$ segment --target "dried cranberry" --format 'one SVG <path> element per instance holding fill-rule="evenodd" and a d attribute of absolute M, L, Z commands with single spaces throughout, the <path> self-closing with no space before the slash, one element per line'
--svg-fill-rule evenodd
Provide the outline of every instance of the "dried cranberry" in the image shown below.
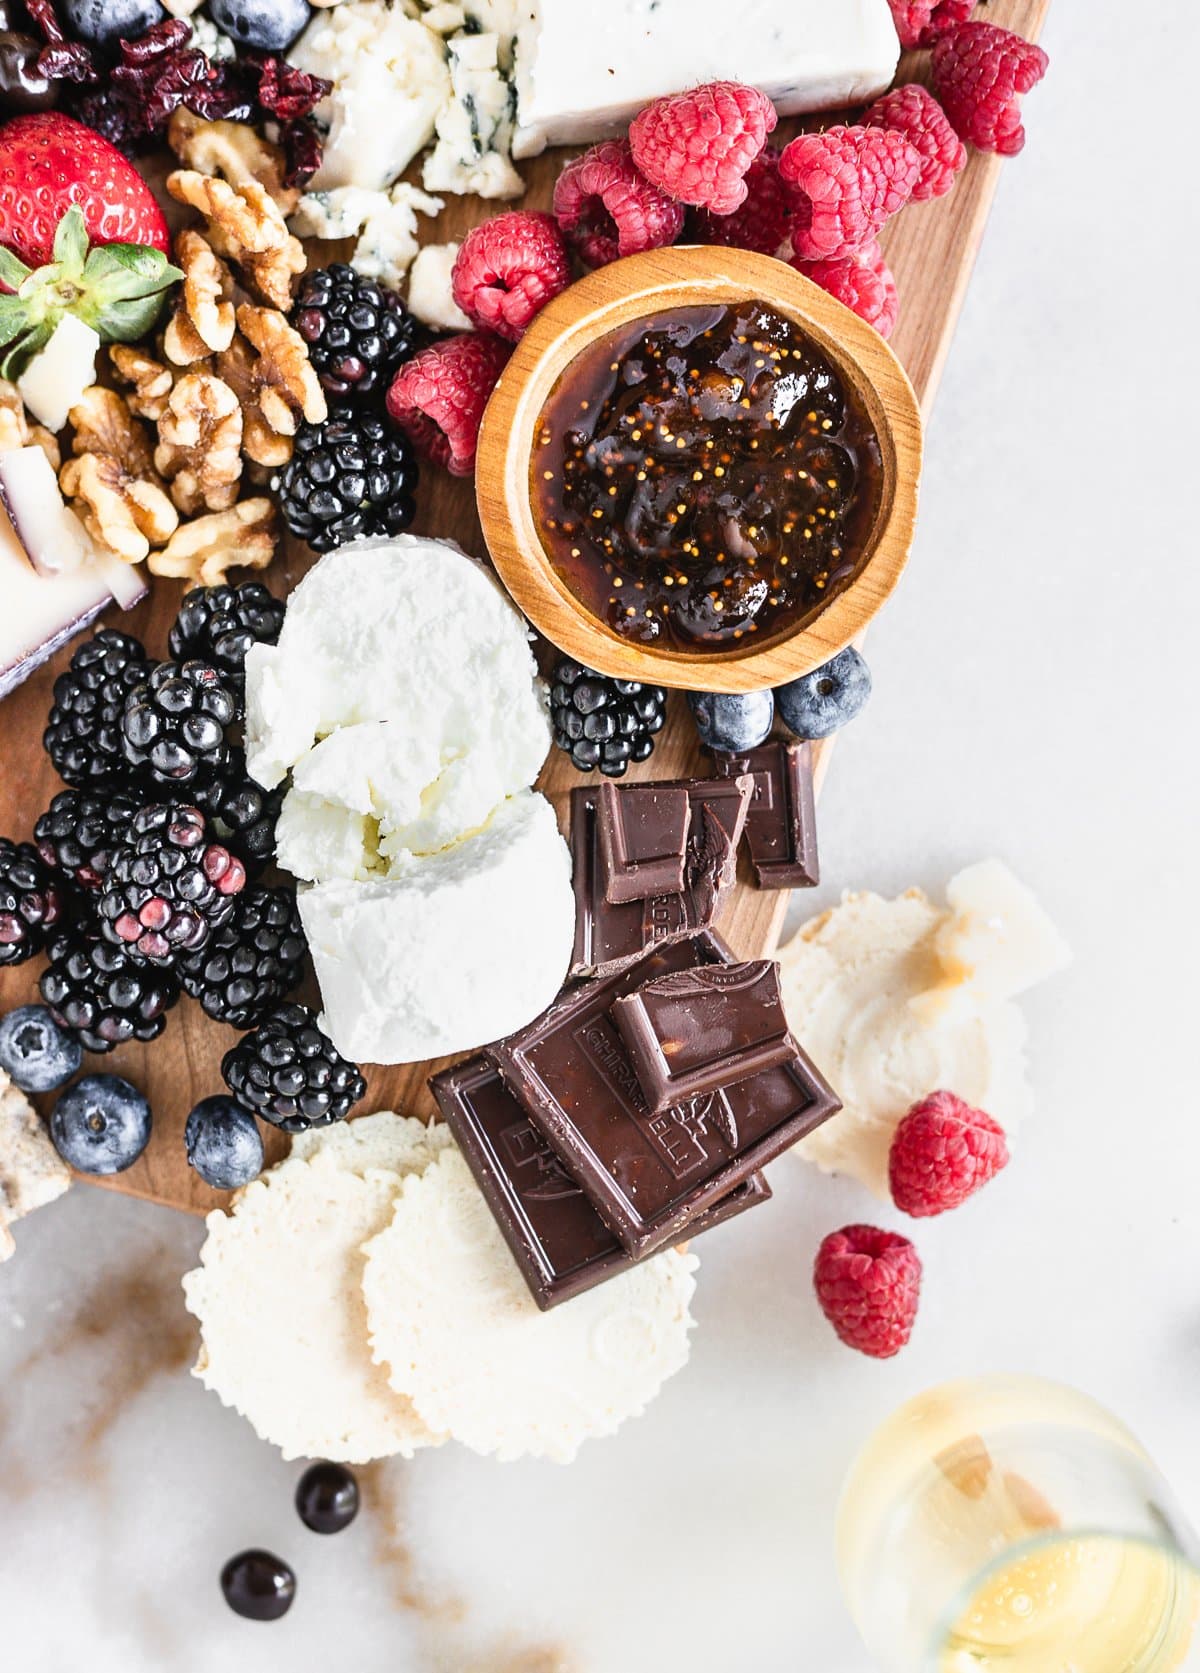
<path fill-rule="evenodd" d="M 131 40 L 121 40 L 119 47 L 122 60 L 125 65 L 136 66 L 151 63 L 183 48 L 191 40 L 192 26 L 183 19 L 171 18 L 154 25 L 139 38 Z"/>
<path fill-rule="evenodd" d="M 332 83 L 320 77 L 307 74 L 278 55 L 246 51 L 239 57 L 239 65 L 244 67 L 257 79 L 256 98 L 262 109 L 282 122 L 286 122 L 309 116 L 317 104 L 332 91 Z"/>
<path fill-rule="evenodd" d="M 37 68 L 42 77 L 51 82 L 61 81 L 83 84 L 95 83 L 99 76 L 90 51 L 84 44 L 69 40 L 58 18 L 53 0 L 26 0 L 26 10 L 32 25 L 40 32 L 46 43 L 38 55 Z"/>
<path fill-rule="evenodd" d="M 300 118 L 281 125 L 280 142 L 285 152 L 285 170 L 284 183 L 287 187 L 303 188 L 319 169 L 323 154 L 323 146 L 320 134 L 311 118 Z"/>

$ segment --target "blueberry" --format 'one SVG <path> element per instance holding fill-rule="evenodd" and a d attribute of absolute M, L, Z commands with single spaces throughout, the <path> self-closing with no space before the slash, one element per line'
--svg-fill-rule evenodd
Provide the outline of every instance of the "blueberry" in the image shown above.
<path fill-rule="evenodd" d="M 818 740 L 830 736 L 857 716 L 871 695 L 872 681 L 868 664 L 855 648 L 847 647 L 828 662 L 810 673 L 776 690 L 775 696 L 780 718 L 792 733 L 803 739 Z"/>
<path fill-rule="evenodd" d="M 292 44 L 306 26 L 313 13 L 308 0 L 210 0 L 208 11 L 216 25 L 241 45 L 265 51 L 282 51 Z"/>
<path fill-rule="evenodd" d="M 775 700 L 770 689 L 743 694 L 707 693 L 689 692 L 688 700 L 701 744 L 710 750 L 731 753 L 739 753 L 759 747 L 769 736 L 774 722 Z"/>
<path fill-rule="evenodd" d="M 99 1175 L 115 1174 L 129 1168 L 144 1151 L 150 1137 L 152 1120 L 149 1103 L 130 1083 L 112 1074 L 87 1075 L 61 1095 L 50 1116 L 50 1132 L 55 1147 L 66 1162 L 80 1172 Z"/>
<path fill-rule="evenodd" d="M 358 1485 L 354 1476 L 343 1464 L 319 1461 L 308 1468 L 297 1483 L 295 1498 L 296 1510 L 307 1528 L 321 1534 L 333 1534 L 344 1530 L 354 1519 L 359 1509 L 360 1497 Z"/>
<path fill-rule="evenodd" d="M 106 45 L 122 39 L 136 39 L 167 17 L 166 10 L 157 0 L 62 0 L 62 12 L 69 30 L 83 41 L 93 45 Z"/>
<path fill-rule="evenodd" d="M 82 1065 L 82 1047 L 77 1038 L 57 1025 L 45 1006 L 27 1005 L 14 1010 L 0 1020 L 0 1065 L 17 1087 L 27 1092 L 41 1093 L 56 1089 L 72 1077 Z"/>
<path fill-rule="evenodd" d="M 185 1128 L 185 1143 L 188 1162 L 206 1183 L 217 1189 L 236 1189 L 259 1177 L 264 1161 L 263 1142 L 254 1115 L 240 1104 L 225 1096 L 213 1096 L 201 1101 L 190 1111 Z"/>

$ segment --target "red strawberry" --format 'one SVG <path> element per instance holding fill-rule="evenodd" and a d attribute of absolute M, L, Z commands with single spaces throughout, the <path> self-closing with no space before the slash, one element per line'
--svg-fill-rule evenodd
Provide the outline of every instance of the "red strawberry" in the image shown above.
<path fill-rule="evenodd" d="M 27 265 L 37 268 L 50 263 L 58 225 L 71 204 L 80 206 L 91 244 L 124 243 L 152 247 L 167 255 L 170 248 L 168 228 L 161 209 L 143 179 L 115 147 L 94 130 L 58 112 L 44 112 L 16 118 L 0 127 L 0 243 L 15 252 Z"/>

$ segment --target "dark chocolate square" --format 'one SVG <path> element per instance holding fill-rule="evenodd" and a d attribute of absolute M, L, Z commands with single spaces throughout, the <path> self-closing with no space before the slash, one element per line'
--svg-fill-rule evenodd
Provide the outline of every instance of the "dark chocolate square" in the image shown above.
<path fill-rule="evenodd" d="M 743 833 L 759 887 L 766 890 L 816 886 L 820 880 L 816 818 L 812 771 L 812 747 L 808 742 L 787 743 L 773 739 L 755 749 L 737 754 L 714 754 L 714 769 L 718 776 L 738 777 L 749 773 L 754 787 Z"/>
<path fill-rule="evenodd" d="M 683 891 L 653 895 L 643 900 L 615 903 L 607 898 L 601 824 L 606 812 L 598 787 L 580 787 L 571 792 L 571 840 L 577 930 L 571 973 L 609 973 L 639 958 L 644 952 L 705 928 L 711 923 L 723 893 L 735 880 L 736 851 L 750 799 L 751 780 L 729 775 L 724 778 L 675 782 L 659 788 L 687 790 L 691 809 Z"/>
<path fill-rule="evenodd" d="M 430 1083 L 440 1108 L 473 1173 L 539 1307 L 544 1310 L 566 1301 L 635 1264 L 521 1107 L 488 1054 L 480 1054 L 436 1076 Z M 770 1198 L 771 1192 L 762 1175 L 754 1175 L 687 1225 L 689 1239 Z"/>
<path fill-rule="evenodd" d="M 688 1101 L 656 1116 L 650 1111 L 627 1052 L 609 1013 L 613 1002 L 661 975 L 734 960 L 717 936 L 704 932 L 661 947 L 615 975 L 577 985 L 536 1022 L 491 1049 L 510 1088 L 629 1253 L 639 1257 L 679 1238 L 691 1218 L 807 1134 L 840 1107 L 834 1093 L 801 1051 L 791 1060 L 713 1094 Z"/>
<path fill-rule="evenodd" d="M 706 966 L 661 977 L 613 1003 L 611 1015 L 633 1064 L 648 1107 L 654 1115 L 702 1095 L 714 1093 L 796 1058 L 799 1048 L 789 1031 L 780 993 L 778 964 L 762 960 L 727 966 Z"/>

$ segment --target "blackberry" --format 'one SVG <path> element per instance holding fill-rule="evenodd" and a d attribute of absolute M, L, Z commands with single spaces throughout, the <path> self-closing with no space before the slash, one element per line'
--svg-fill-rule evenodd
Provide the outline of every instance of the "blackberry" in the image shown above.
<path fill-rule="evenodd" d="M 237 586 L 227 585 L 194 588 L 185 594 L 168 641 L 169 654 L 177 662 L 198 660 L 216 668 L 226 680 L 240 687 L 244 682 L 244 666 L 247 649 L 254 643 L 276 644 L 284 618 L 284 604 L 273 596 L 261 582 L 247 582 Z"/>
<path fill-rule="evenodd" d="M 135 958 L 166 965 L 181 953 L 202 948 L 211 934 L 233 914 L 234 898 L 246 884 L 245 867 L 222 845 L 212 842 L 205 818 L 197 807 L 178 804 L 155 804 L 141 808 L 129 824 L 125 840 L 111 855 L 97 909 L 103 935 Z"/>
<path fill-rule="evenodd" d="M 29 843 L 16 844 L 5 838 L 0 838 L 0 969 L 22 963 L 42 950 L 48 933 L 63 914 L 65 903 L 63 893 L 48 871 L 38 851 Z"/>
<path fill-rule="evenodd" d="M 47 866 L 61 873 L 80 888 L 93 893 L 100 888 L 113 850 L 122 839 L 130 821 L 140 805 L 136 799 L 125 792 L 97 795 L 78 790 L 65 790 L 56 795 L 35 824 L 34 834 L 39 853 Z"/>
<path fill-rule="evenodd" d="M 663 728 L 666 718 L 666 692 L 660 687 L 605 677 L 570 659 L 560 658 L 551 677 L 551 715 L 556 745 L 570 756 L 573 764 L 581 773 L 598 769 L 605 777 L 622 777 L 631 761 L 646 761 L 654 750 L 654 736 Z"/>
<path fill-rule="evenodd" d="M 128 694 L 122 719 L 122 736 L 127 760 L 153 782 L 168 787 L 187 785 L 200 778 L 212 781 L 228 770 L 232 756 L 227 732 L 242 717 L 241 697 L 215 667 L 198 661 L 179 663 L 168 661 L 157 665 L 145 680 Z"/>
<path fill-rule="evenodd" d="M 290 532 L 320 554 L 365 535 L 396 535 L 409 527 L 415 515 L 414 494 L 418 478 L 416 457 L 410 441 L 377 413 L 335 408 L 321 425 L 301 424 L 290 463 L 271 482 Z"/>
<path fill-rule="evenodd" d="M 318 1026 L 311 1010 L 299 1004 L 284 1004 L 271 1011 L 254 1032 L 247 1035 L 225 1055 L 221 1071 L 230 1090 L 239 1101 L 262 1118 L 290 1133 L 326 1125 L 345 1118 L 353 1104 L 365 1094 L 366 1082 L 356 1066 L 344 1060 Z"/>
<path fill-rule="evenodd" d="M 237 749 L 227 775 L 210 783 L 197 786 L 195 790 L 197 803 L 209 819 L 213 833 L 229 846 L 251 873 L 257 875 L 274 856 L 276 826 L 286 786 L 268 791 L 251 778 L 245 768 L 244 753 Z"/>
<path fill-rule="evenodd" d="M 143 646 L 133 637 L 106 628 L 75 650 L 68 669 L 54 684 L 53 703 L 43 741 L 47 753 L 63 781 L 75 787 L 97 791 L 122 787 L 132 776 L 123 748 L 121 724 L 127 695 L 148 677 L 151 665 Z"/>
<path fill-rule="evenodd" d="M 230 919 L 214 931 L 204 948 L 180 956 L 178 967 L 185 991 L 198 1000 L 208 1016 L 241 1029 L 251 1027 L 301 983 L 307 947 L 292 888 L 249 888 L 236 898 Z"/>
<path fill-rule="evenodd" d="M 397 367 L 413 354 L 419 333 L 419 323 L 409 314 L 397 293 L 358 273 L 347 264 L 338 263 L 306 275 L 295 305 L 293 324 L 308 346 L 310 359 L 324 388 L 335 397 L 357 399 L 385 389 Z"/>
<path fill-rule="evenodd" d="M 89 1052 L 105 1053 L 132 1039 L 148 1044 L 164 1032 L 166 1012 L 177 1003 L 181 990 L 175 973 L 144 964 L 85 925 L 61 931 L 52 938 L 48 950 L 49 965 L 40 978 L 40 992 L 56 1023 L 72 1032 Z"/>

